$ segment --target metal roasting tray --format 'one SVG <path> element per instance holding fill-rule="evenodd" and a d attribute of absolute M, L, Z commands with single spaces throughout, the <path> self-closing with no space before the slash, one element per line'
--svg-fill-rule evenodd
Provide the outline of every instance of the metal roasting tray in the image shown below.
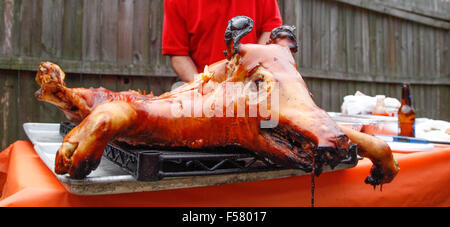
<path fill-rule="evenodd" d="M 370 134 L 378 134 L 397 135 L 398 127 L 398 122 L 396 117 L 385 116 L 367 115 L 349 115 L 340 113 L 332 112 L 328 112 L 331 118 L 337 123 L 345 125 L 354 129 L 354 130 L 361 131 L 364 127 L 364 132 Z"/>
<path fill-rule="evenodd" d="M 98 168 L 90 173 L 84 180 L 71 179 L 68 175 L 59 175 L 54 172 L 55 155 L 61 144 L 63 137 L 74 125 L 68 122 L 59 123 L 27 123 L 23 125 L 25 133 L 33 144 L 34 148 L 41 159 L 68 191 L 73 194 L 84 195 L 115 194 L 176 189 L 244 182 L 282 178 L 310 174 L 298 169 L 286 169 L 273 164 L 269 161 L 255 156 L 250 153 L 232 147 L 219 151 L 184 151 L 180 150 L 170 151 L 131 147 L 126 145 L 114 142 L 108 144 Z M 323 172 L 345 169 L 354 167 L 357 163 L 356 158 L 353 162 L 340 164 L 332 170 L 329 166 L 324 166 Z"/>

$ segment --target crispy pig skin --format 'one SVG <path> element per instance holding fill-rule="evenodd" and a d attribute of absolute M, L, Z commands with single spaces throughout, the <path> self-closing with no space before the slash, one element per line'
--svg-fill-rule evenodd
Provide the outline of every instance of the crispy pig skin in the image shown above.
<path fill-rule="evenodd" d="M 48 62 L 43 62 L 38 69 L 36 80 L 41 87 L 36 93 L 37 99 L 55 104 L 70 120 L 81 123 L 65 137 L 61 146 L 56 155 L 55 172 L 59 174 L 69 173 L 72 178 L 82 179 L 98 166 L 103 152 L 108 142 L 115 139 L 133 145 L 146 145 L 160 147 L 208 148 L 215 147 L 238 146 L 254 152 L 258 155 L 284 166 L 312 171 L 326 164 L 334 166 L 347 157 L 350 143 L 362 143 L 361 148 L 370 143 L 380 144 L 384 142 L 361 136 L 347 128 L 343 130 L 329 117 L 327 113 L 316 105 L 306 84 L 299 73 L 291 52 L 293 46 L 290 40 L 282 37 L 277 37 L 266 45 L 250 44 L 240 44 L 237 53 L 230 57 L 207 67 L 195 80 L 159 96 L 147 95 L 134 91 L 115 92 L 102 88 L 67 88 L 64 82 L 65 75 L 58 65 Z M 365 156 L 371 157 L 378 167 L 365 182 L 376 185 L 390 182 L 396 174 L 398 167 L 389 150 L 381 145 L 374 150 L 364 149 Z M 270 128 L 262 128 L 260 123 L 273 117 L 259 113 L 255 116 L 250 114 L 250 109 L 261 109 L 263 104 L 270 111 L 276 109 L 277 124 Z M 233 95 L 228 92 L 227 87 L 233 83 L 241 83 L 243 88 Z M 265 88 L 266 94 L 250 88 L 252 84 L 256 84 L 261 88 Z M 239 116 L 238 107 L 241 103 L 245 108 L 244 114 Z M 273 104 L 270 100 L 277 100 L 277 109 Z M 254 93 L 258 93 L 257 99 L 252 99 Z M 369 155 L 376 153 L 388 155 Z M 232 115 L 227 115 L 231 108 Z"/>

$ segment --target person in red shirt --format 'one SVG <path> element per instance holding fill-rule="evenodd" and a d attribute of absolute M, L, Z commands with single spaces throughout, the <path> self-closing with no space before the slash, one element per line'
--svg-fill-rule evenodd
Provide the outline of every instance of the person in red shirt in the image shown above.
<path fill-rule="evenodd" d="M 170 56 L 173 69 L 182 81 L 192 81 L 195 74 L 203 71 L 204 67 L 225 58 L 224 53 L 226 46 L 224 40 L 224 34 L 229 20 L 236 16 L 247 16 L 254 20 L 254 27 L 252 31 L 241 40 L 241 43 L 256 43 L 265 44 L 269 38 L 271 30 L 282 25 L 282 20 L 277 2 L 276 0 L 164 0 L 164 15 L 162 45 L 162 54 Z"/>

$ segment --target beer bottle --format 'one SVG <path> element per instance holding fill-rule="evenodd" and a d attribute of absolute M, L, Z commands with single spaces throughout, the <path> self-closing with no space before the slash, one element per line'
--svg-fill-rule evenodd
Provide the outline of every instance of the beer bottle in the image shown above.
<path fill-rule="evenodd" d="M 401 105 L 398 111 L 398 113 L 399 135 L 402 136 L 415 137 L 415 130 L 414 126 L 415 118 L 416 115 L 411 103 L 411 97 L 410 93 L 409 84 L 403 84 L 402 89 L 402 96 Z"/>

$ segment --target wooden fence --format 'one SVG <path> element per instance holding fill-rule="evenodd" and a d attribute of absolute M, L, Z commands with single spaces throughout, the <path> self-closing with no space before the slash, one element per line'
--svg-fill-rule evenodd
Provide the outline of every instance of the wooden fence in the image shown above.
<path fill-rule="evenodd" d="M 68 74 L 67 82 L 70 87 L 104 87 L 114 90 L 139 89 L 161 94 L 169 89 L 176 79 L 167 57 L 161 55 L 161 39 L 163 15 L 163 0 L 2 0 L 0 4 L 0 142 L 2 150 L 9 144 L 18 139 L 27 139 L 21 127 L 24 122 L 57 122 L 65 118 L 56 108 L 49 104 L 37 102 L 33 95 L 37 88 L 34 79 L 35 70 L 41 61 L 53 61 L 60 65 Z M 450 20 L 450 2 L 443 0 L 422 1 L 418 0 L 373 0 L 279 0 L 280 9 L 285 24 L 296 25 L 300 50 L 295 56 L 301 72 L 311 90 L 318 105 L 329 111 L 339 111 L 344 95 L 354 94 L 358 90 L 370 95 L 383 94 L 400 99 L 400 82 L 412 83 L 413 102 L 419 117 L 450 120 L 449 101 L 450 95 L 449 56 Z"/>

